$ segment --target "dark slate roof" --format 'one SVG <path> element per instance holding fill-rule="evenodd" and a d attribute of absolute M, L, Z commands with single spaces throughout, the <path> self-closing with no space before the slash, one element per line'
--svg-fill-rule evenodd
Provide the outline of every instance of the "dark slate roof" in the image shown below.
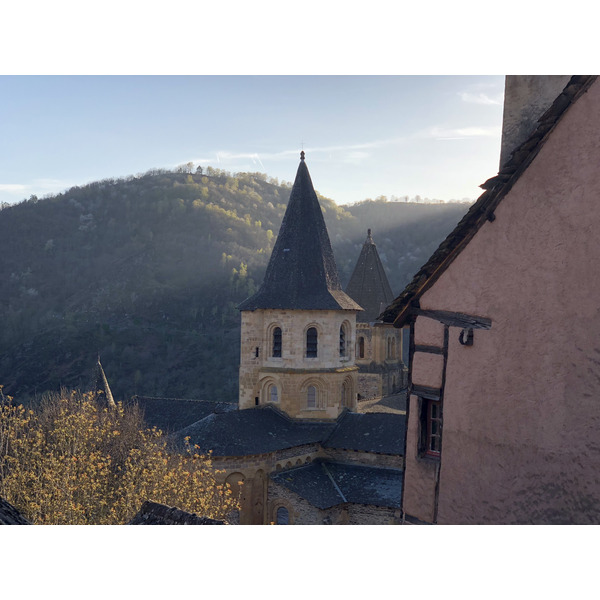
<path fill-rule="evenodd" d="M 515 149 L 510 158 L 499 171 L 498 175 L 488 180 L 480 186 L 486 190 L 449 235 L 441 244 L 425 265 L 418 271 L 411 282 L 386 310 L 379 317 L 385 322 L 393 322 L 397 326 L 402 326 L 409 316 L 411 306 L 415 305 L 423 293 L 429 289 L 470 241 L 487 219 L 493 222 L 495 209 L 537 155 L 554 128 L 571 105 L 577 101 L 581 95 L 585 93 L 596 79 L 596 76 L 573 76 L 563 91 L 539 120 L 537 128 L 528 139 Z"/>
<path fill-rule="evenodd" d="M 240 304 L 238 308 L 242 310 L 269 309 L 299 309 L 318 310 L 322 309 L 345 310 L 362 310 L 360 306 L 344 293 L 341 287 L 333 253 L 322 212 L 302 153 L 295 181 L 291 191 L 290 198 L 262 285 L 257 293 Z"/>
<path fill-rule="evenodd" d="M 145 422 L 148 427 L 155 427 L 165 432 L 174 432 L 192 424 L 214 412 L 219 413 L 237 410 L 237 404 L 231 403 L 202 400 L 167 398 L 159 398 L 135 396 L 131 399 L 131 404 L 137 404 L 141 410 Z"/>
<path fill-rule="evenodd" d="M 404 440 L 406 424 L 406 415 L 402 414 L 380 413 L 356 413 L 348 412 L 341 416 L 335 429 L 324 443 L 324 447 L 370 452 L 394 455 L 404 455 Z"/>
<path fill-rule="evenodd" d="M 0 498 L 0 525 L 32 525 L 14 506 L 4 499 Z"/>
<path fill-rule="evenodd" d="M 323 441 L 336 426 L 335 422 L 329 423 L 293 420 L 274 408 L 267 406 L 229 412 L 221 414 L 212 414 L 174 434 L 170 439 L 177 445 L 182 443 L 184 438 L 190 436 L 190 445 L 198 445 L 200 453 L 212 452 L 214 456 L 244 456 L 268 453 L 284 449 Z"/>
<path fill-rule="evenodd" d="M 200 517 L 193 513 L 190 513 L 176 508 L 150 501 L 146 501 L 142 506 L 138 512 L 128 524 L 131 525 L 224 525 L 224 521 L 212 519 L 207 517 Z"/>
<path fill-rule="evenodd" d="M 364 311 L 356 316 L 358 322 L 374 322 L 378 316 L 394 299 L 384 268 L 371 234 L 371 229 L 368 229 L 368 234 L 355 267 L 345 291 L 354 300 L 363 307 Z"/>
<path fill-rule="evenodd" d="M 270 406 L 265 406 L 219 414 L 212 414 L 173 434 L 170 439 L 176 445 L 182 445 L 184 438 L 189 436 L 191 445 L 197 445 L 201 453 L 212 451 L 214 456 L 244 456 L 268 453 L 319 442 L 325 447 L 397 455 L 404 455 L 405 415 L 380 413 L 364 414 L 345 412 L 334 422 L 320 422 L 292 419 L 280 411 Z"/>
<path fill-rule="evenodd" d="M 378 413 L 401 414 L 406 414 L 407 402 L 407 388 L 399 392 L 383 397 L 358 401 L 358 411 L 361 413 Z"/>
<path fill-rule="evenodd" d="M 308 465 L 270 474 L 272 480 L 300 496 L 319 509 L 326 509 L 336 505 L 345 503 L 366 504 L 384 507 L 401 508 L 402 470 L 346 464 L 323 460 L 316 460 Z"/>

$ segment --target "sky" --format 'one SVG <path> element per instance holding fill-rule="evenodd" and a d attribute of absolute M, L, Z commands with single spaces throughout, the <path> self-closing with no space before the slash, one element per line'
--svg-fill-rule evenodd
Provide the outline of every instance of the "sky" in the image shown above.
<path fill-rule="evenodd" d="M 0 76 L 0 201 L 12 203 L 34 194 L 39 197 L 105 178 L 133 175 L 155 168 L 172 168 L 186 162 L 234 171 L 258 171 L 280 180 L 293 181 L 302 147 L 316 190 L 342 205 L 382 195 L 416 197 L 445 200 L 476 199 L 482 191 L 478 186 L 498 171 L 504 76 L 491 76 L 217 76 L 74 76 Z"/>

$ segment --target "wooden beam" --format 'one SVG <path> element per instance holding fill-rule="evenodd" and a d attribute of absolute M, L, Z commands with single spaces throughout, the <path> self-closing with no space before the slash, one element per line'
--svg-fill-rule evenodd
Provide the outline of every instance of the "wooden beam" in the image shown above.
<path fill-rule="evenodd" d="M 435 388 L 427 386 L 413 385 L 410 393 L 414 395 L 428 399 L 435 400 L 440 400 L 441 396 L 441 391 L 439 388 Z"/>
<path fill-rule="evenodd" d="M 421 352 L 440 355 L 444 355 L 444 349 L 440 347 L 431 345 L 418 344 L 420 345 L 415 345 L 414 352 Z"/>
<path fill-rule="evenodd" d="M 426 310 L 417 308 L 413 308 L 411 314 L 417 316 L 421 316 L 437 320 L 445 325 L 463 328 L 484 329 L 490 329 L 492 324 L 491 319 L 483 317 L 470 315 L 463 313 L 439 310 Z"/>

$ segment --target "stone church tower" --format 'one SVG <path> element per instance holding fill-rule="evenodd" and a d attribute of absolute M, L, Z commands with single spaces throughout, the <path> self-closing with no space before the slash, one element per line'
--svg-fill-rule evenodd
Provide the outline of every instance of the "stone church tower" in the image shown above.
<path fill-rule="evenodd" d="M 357 404 L 357 367 L 355 363 L 356 314 L 363 309 L 342 290 L 324 218 L 302 152 L 301 159 L 286 211 L 261 288 L 239 306 L 242 315 L 241 332 L 241 353 L 239 377 L 239 409 L 246 409 L 271 403 L 293 418 L 326 420 L 336 419 L 345 408 L 355 411 Z"/>
<path fill-rule="evenodd" d="M 379 315 L 395 300 L 371 233 L 370 228 L 356 265 L 345 292 L 365 309 L 357 317 L 356 363 L 360 370 L 358 378 L 358 394 L 361 399 L 366 399 L 385 396 L 398 392 L 405 386 L 407 377 L 406 368 L 402 360 L 402 331 L 378 320 Z"/>

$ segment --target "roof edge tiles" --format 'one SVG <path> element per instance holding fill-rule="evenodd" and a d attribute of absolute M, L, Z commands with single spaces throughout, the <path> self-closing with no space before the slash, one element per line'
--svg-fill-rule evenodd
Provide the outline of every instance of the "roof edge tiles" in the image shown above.
<path fill-rule="evenodd" d="M 589 88 L 598 76 L 573 76 L 549 108 L 539 119 L 537 128 L 523 143 L 513 150 L 511 157 L 502 167 L 496 176 L 489 179 L 480 186 L 485 190 L 450 234 L 445 239 L 423 267 L 415 275 L 412 280 L 400 294 L 378 318 L 400 328 L 410 317 L 411 308 L 418 305 L 418 300 L 439 278 L 470 241 L 487 220 L 493 221 L 495 209 L 538 154 L 549 135 L 559 122 L 565 113 Z"/>
<path fill-rule="evenodd" d="M 363 309 L 342 290 L 330 241 L 321 208 L 302 154 L 288 204 L 263 282 L 257 293 L 244 301 L 238 306 L 238 310 L 275 309 L 332 310 L 346 310 L 359 311 Z"/>

